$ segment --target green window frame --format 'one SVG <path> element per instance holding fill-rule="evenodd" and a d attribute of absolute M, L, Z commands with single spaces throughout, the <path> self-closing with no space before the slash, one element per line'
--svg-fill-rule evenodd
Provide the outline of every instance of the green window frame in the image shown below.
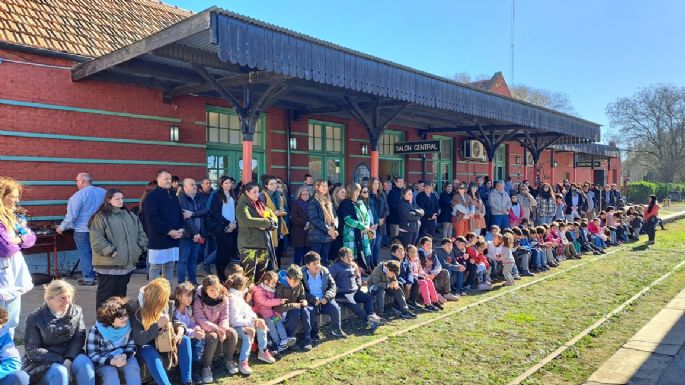
<path fill-rule="evenodd" d="M 432 139 L 440 141 L 440 151 L 432 154 L 432 169 L 437 192 L 442 190 L 443 183 L 447 182 L 451 183 L 453 176 L 453 138 L 444 136 L 434 135 Z"/>
<path fill-rule="evenodd" d="M 506 177 L 507 159 L 507 155 L 506 144 L 501 144 L 495 152 L 494 161 L 494 176 L 495 180 L 504 180 Z"/>
<path fill-rule="evenodd" d="M 394 144 L 405 141 L 405 132 L 395 130 L 385 129 L 379 140 L 379 161 L 390 161 L 390 165 L 380 165 L 379 175 L 382 177 L 391 176 L 389 177 L 399 176 L 405 179 L 405 156 L 401 154 L 394 154 Z"/>
<path fill-rule="evenodd" d="M 242 148 L 243 135 L 240 129 L 240 122 L 238 116 L 232 108 L 219 107 L 213 106 L 206 106 L 206 139 L 208 146 L 225 148 L 230 147 L 234 148 L 238 147 Z M 255 133 L 253 137 L 254 148 L 263 149 L 263 134 L 266 129 L 266 114 L 262 114 L 258 121 Z"/>
<path fill-rule="evenodd" d="M 337 123 L 315 120 L 308 120 L 308 127 L 309 170 L 315 179 L 319 178 L 329 180 L 335 183 L 344 183 L 345 175 L 344 168 L 345 152 L 345 125 Z"/>

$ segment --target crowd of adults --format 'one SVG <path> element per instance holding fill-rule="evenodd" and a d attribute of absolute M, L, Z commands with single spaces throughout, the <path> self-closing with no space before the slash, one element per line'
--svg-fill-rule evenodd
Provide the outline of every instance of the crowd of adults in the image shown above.
<path fill-rule="evenodd" d="M 478 290 L 489 290 L 497 280 L 512 286 L 516 280 L 555 267 L 567 259 L 580 258 L 583 253 L 604 253 L 607 247 L 638 239 L 641 233 L 648 234 L 648 244 L 654 243 L 659 207 L 654 195 L 643 206 L 628 206 L 616 185 L 593 186 L 589 183 L 531 184 L 481 178 L 469 183 L 455 180 L 442 186 L 439 193 L 431 181 L 419 181 L 409 188 L 402 177 L 382 181 L 374 177 L 344 186 L 306 176 L 292 194 L 280 178 L 266 175 L 261 182 L 236 183 L 230 176 L 221 176 L 215 189 L 209 180 L 180 179 L 163 170 L 149 183 L 137 208 L 126 209 L 122 190 L 96 188 L 87 172 L 76 176 L 78 191 L 68 200 L 67 213 L 56 232 L 72 230 L 82 272 L 81 285 L 96 285 L 96 309 L 83 309 L 74 302 L 74 288 L 64 280 L 54 280 L 45 288 L 44 305 L 27 315 L 23 363 L 12 341 L 20 317 L 21 296 L 34 287 L 21 250 L 32 247 L 36 239 L 18 205 L 22 186 L 10 178 L 0 177 L 0 325 L 0 384 L 68 384 L 72 378 L 80 385 L 93 384 L 98 376 L 104 384 L 140 384 L 142 365 L 157 384 L 170 384 L 168 368 L 178 366 L 182 383 L 213 383 L 212 364 L 222 343 L 227 373 L 250 375 L 249 358 L 253 341 L 257 343 L 257 360 L 269 363 L 296 346 L 308 351 L 320 340 L 319 313 L 331 316 L 331 337 L 345 338 L 340 307 L 349 307 L 361 323 L 354 329 L 374 332 L 392 313 L 402 318 L 416 318 L 416 312 L 442 311 L 443 304 Z M 149 281 L 134 299 L 126 298 L 128 283 L 135 268 L 146 265 Z M 88 329 L 84 323 L 83 311 L 96 311 L 98 321 Z M 293 249 L 293 264 L 283 267 L 289 248 Z M 390 247 L 390 258 L 381 258 L 381 249 Z M 198 267 L 207 273 L 198 285 Z M 386 308 L 386 296 L 393 304 Z"/>

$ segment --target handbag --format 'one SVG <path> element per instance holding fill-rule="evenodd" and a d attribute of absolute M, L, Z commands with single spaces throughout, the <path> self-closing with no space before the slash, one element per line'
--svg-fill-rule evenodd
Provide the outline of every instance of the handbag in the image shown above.
<path fill-rule="evenodd" d="M 168 357 L 167 371 L 178 365 L 178 350 L 177 346 L 174 342 L 175 338 L 175 333 L 172 322 L 170 320 L 165 328 L 161 329 L 157 337 L 155 337 L 155 344 L 156 348 L 159 353 L 167 353 Z M 172 309 L 171 314 L 175 311 L 173 309 L 174 305 L 169 305 Z"/>

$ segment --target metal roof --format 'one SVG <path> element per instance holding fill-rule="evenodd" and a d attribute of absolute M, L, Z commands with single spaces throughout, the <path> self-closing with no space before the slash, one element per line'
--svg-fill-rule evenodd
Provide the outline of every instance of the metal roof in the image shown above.
<path fill-rule="evenodd" d="M 564 151 L 592 155 L 600 157 L 613 158 L 620 158 L 620 152 L 617 147 L 598 143 L 580 143 L 578 144 L 562 144 L 552 145 L 551 147 L 558 151 Z"/>
<path fill-rule="evenodd" d="M 421 128 L 432 126 L 462 128 L 467 131 L 477 124 L 512 130 L 526 130 L 531 134 L 564 136 L 557 143 L 593 142 L 600 140 L 600 126 L 596 123 L 490 92 L 352 50 L 231 12 L 214 7 L 192 16 L 133 44 L 75 67 L 71 74 L 74 80 L 86 78 L 107 78 L 119 81 L 134 79 L 150 86 L 167 89 L 205 83 L 192 72 L 191 62 L 201 62 L 214 76 L 221 77 L 256 71 L 284 76 L 297 81 L 295 90 L 280 98 L 275 104 L 290 108 L 306 110 L 343 103 L 345 95 L 353 95 L 368 102 L 389 100 L 410 104 L 395 123 Z M 163 71 L 136 71 L 136 66 L 146 68 L 163 65 Z M 183 74 L 182 81 L 172 75 Z M 127 76 L 113 76 L 123 71 Z M 209 90 L 201 94 L 213 94 Z"/>

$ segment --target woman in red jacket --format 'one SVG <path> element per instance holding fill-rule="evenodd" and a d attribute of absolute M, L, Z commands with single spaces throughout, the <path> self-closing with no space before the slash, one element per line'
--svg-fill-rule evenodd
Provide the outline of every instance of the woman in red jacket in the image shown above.
<path fill-rule="evenodd" d="M 645 209 L 643 213 L 643 218 L 646 223 L 645 230 L 648 236 L 648 240 L 646 243 L 647 245 L 651 245 L 655 243 L 655 228 L 658 218 L 659 206 L 655 195 L 651 195 L 650 200 L 648 205 Z"/>

